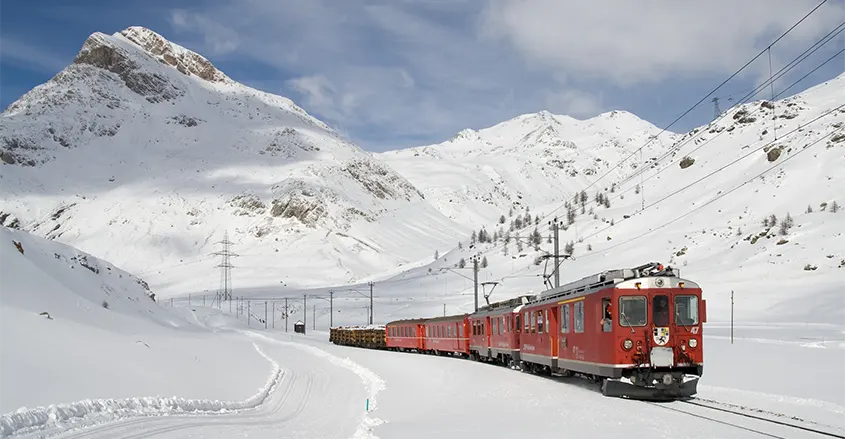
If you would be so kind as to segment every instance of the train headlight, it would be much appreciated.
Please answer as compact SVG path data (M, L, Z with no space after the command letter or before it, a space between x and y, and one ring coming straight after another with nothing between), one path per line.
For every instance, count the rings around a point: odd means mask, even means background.
M693 338L691 338L688 343L691 348L695 348L697 345L697 340Z
M633 344L632 340L628 339L625 339L623 343L623 347L625 350L629 350L632 349L633 345Z

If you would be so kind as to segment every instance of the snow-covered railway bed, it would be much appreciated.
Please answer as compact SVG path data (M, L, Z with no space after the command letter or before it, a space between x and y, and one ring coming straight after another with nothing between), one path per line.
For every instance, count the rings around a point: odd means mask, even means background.
M689 400L683 400L666 403L644 402L647 404L693 417L732 427L738 430L754 433L761 436L783 439L788 438L795 439L828 437L845 439L845 431L838 427L804 419L797 416L748 407L706 399L693 398Z

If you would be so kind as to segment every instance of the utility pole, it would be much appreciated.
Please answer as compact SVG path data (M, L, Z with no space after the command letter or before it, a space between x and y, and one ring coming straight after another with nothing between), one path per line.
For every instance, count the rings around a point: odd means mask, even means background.
M286 296L285 301L285 312L284 316L285 320L285 332L288 332L288 318L289 314L288 305L288 299Z
M478 277L479 265L478 254L473 256L473 261L474 283L474 307L476 313L478 310Z
M560 286L559 263L559 222L557 216L550 223L553 229L554 249L554 287L556 288Z
M713 97L712 101L714 104L714 119L718 118L721 113L718 102L719 101L719 97Z
M272 311L271 315L273 317L271 318L272 322L272 328L275 329L275 301L271 301Z
M446 314L446 305L444 302L443 307L443 315L445 318Z
M333 326L333 290L329 290L330 302L330 324L329 328L330 330Z
M305 293L303 296L303 331L305 331L307 327L307 296Z
M265 329L267 329L268 323L267 325L268 313L268 301L265 300L265 320L264 318Z
M313 314L312 325L312 329L315 330L316 328L316 305L313 305Z
M369 320L369 324L372 325L373 323L373 290L374 284L373 282L369 282L370 292L370 299Z

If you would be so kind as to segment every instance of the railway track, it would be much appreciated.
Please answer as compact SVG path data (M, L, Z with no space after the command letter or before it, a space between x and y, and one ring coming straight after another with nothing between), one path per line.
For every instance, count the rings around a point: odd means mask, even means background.
M672 405L645 401L645 403L664 409L686 414L695 417L726 425L776 439L787 439L791 436L781 436L755 428L722 419L707 416L701 412L688 411L678 408L680 404L698 407L713 411L721 412L740 417L749 418L769 424L776 425L790 429L789 431L800 430L826 437L845 439L845 435L835 433L816 428L743 412L742 410L747 410L809 424L814 424L822 427L823 425L816 422L807 420L794 416L741 406L734 404L699 398L675 401Z

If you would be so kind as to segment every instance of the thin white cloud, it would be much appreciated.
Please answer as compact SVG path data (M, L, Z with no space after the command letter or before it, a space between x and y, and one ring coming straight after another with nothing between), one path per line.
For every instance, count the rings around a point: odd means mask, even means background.
M642 86L658 88L667 77L678 87L685 78L695 80L734 71L748 57L809 10L817 0L760 0L674 3L647 0L634 6L627 1L579 2L544 0L431 1L421 2L382 0L335 1L327 0L239 0L173 12L169 20L179 36L199 37L202 42L196 49L231 60L259 63L278 72L277 86L269 91L288 95L317 117L352 134L353 139L366 148L396 148L446 140L462 128L483 128L521 114L543 110L585 118L619 107L614 94ZM806 41L827 31L831 11L821 12L795 30L787 44ZM253 82L272 83L266 76Z
M557 0L491 0L485 8L481 34L487 41L508 43L527 59L546 68L564 69L574 75L594 75L623 86L660 81L678 75L724 74L735 70L818 4L817 0L715 0L703 2L684 2L609 0L598 2L569 2ZM779 47L806 42L823 34L840 22L845 13L841 4L831 3L821 8L787 36Z
M21 67L49 73L56 73L60 71L72 61L72 57L59 55L46 48L21 41L13 37L3 37L0 41L0 56L6 61Z

